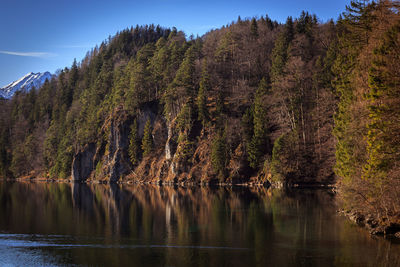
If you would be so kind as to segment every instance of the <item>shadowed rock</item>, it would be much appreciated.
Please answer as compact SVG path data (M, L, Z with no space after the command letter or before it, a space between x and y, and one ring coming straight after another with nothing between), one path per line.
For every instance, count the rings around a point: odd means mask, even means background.
M90 175L94 168L93 158L95 154L96 149L95 144L91 143L91 144L86 145L82 150L75 155L73 160L72 167L72 172L71 177L72 181L77 182L82 181L86 181L87 179Z

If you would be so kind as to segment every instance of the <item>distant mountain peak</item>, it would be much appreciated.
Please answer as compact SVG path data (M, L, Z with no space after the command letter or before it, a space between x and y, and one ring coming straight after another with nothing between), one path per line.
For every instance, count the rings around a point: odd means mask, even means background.
M36 73L30 72L25 75L19 79L1 88L0 89L0 98L11 99L17 91L21 91L23 90L28 91L32 89L33 87L38 88L42 86L46 80L46 79L50 80L53 76L51 73L46 71L47 72L39 73L41 72Z

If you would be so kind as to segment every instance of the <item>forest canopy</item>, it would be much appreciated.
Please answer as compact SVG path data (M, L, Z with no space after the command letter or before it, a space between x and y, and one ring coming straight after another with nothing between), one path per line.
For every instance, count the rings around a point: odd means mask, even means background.
M380 217L399 220L400 208L400 30L399 5L398 1L375 1L357 0L350 3L336 21L321 22L316 15L304 11L296 18L288 17L284 24L271 20L267 15L234 22L197 38L188 38L180 31L153 25L138 26L125 29L90 51L81 62L75 62L41 87L25 92L19 92L10 100L0 100L0 177L33 177L111 180L194 182L250 183L301 184L336 184L349 200L350 205L367 209Z

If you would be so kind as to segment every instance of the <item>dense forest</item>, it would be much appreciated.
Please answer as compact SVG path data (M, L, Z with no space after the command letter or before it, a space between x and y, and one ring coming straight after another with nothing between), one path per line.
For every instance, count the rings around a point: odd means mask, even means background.
M288 17L284 25L272 20L266 15L259 18L240 19L200 37L186 37L183 32L154 25L138 26L123 30L90 51L82 61L60 71L57 76L38 89L18 93L10 100L0 100L0 176L62 178L75 180L181 182L266 183L290 185L309 184L336 184L349 206L372 213L377 218L391 222L400 220L400 72L400 4L396 1L375 1L358 0L350 3L336 21L321 22L316 15L303 12L296 18Z

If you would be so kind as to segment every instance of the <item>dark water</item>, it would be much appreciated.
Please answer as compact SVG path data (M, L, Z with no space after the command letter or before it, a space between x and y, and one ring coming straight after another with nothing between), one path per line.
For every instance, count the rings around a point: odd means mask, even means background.
M10 183L0 182L0 266L193 266L364 266L400 266L400 245L381 238L373 238L364 230L353 225L335 212L334 195L326 191L297 191L285 192L276 190L239 188L184 188L141 186L51 184L41 183Z

